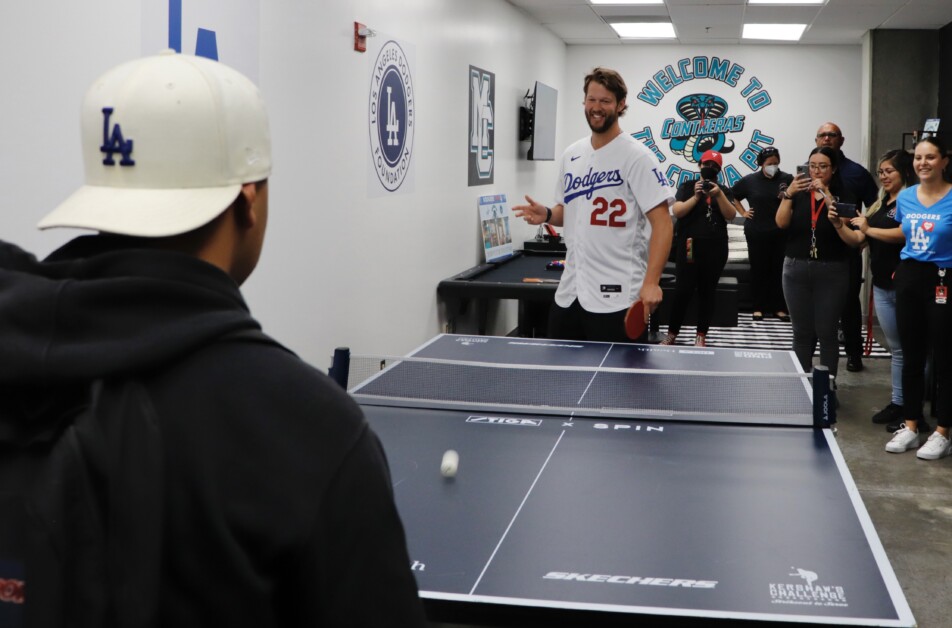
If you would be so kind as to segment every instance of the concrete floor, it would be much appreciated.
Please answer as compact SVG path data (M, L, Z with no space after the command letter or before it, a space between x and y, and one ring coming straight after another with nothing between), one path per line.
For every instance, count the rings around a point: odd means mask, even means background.
M883 451L889 436L882 426L871 423L870 417L890 400L890 368L888 359L866 360L863 372L847 373L844 360L840 365L839 386L840 407L838 419L838 443L918 624L922 628L940 628L952 626L952 606L946 598L952 588L952 543L949 533L952 528L952 456L936 461L918 460L913 450L902 454L891 454ZM933 427L936 421L930 417L929 422Z
M884 448L890 437L883 426L871 423L871 416L890 401L890 361L886 359L865 359L863 371L856 373L846 372L845 359L841 361L838 379L840 406L838 413L838 443L918 625L923 628L944 628L952 626L952 602L946 599L952 589L952 541L949 534L952 529L952 456L936 461L919 460L913 450L902 454L888 454ZM451 624L431 624L448 628ZM930 417L928 422L934 426L936 421Z

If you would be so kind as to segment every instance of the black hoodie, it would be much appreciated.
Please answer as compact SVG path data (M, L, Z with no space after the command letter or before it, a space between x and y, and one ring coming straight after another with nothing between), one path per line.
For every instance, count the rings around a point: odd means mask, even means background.
M136 380L147 393L160 424L164 455L163 563L156 626L239 626L424 625L383 451L355 403L330 380L275 343L235 341L236 332L258 329L234 281L218 268L187 255L145 247L141 240L103 235L77 238L42 261L10 244L0 242L0 449L46 437L55 431L62 409L82 403L92 381Z

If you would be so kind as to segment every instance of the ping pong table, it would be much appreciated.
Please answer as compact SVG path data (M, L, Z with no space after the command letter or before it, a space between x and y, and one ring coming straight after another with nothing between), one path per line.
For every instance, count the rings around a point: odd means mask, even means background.
M430 620L507 625L613 625L641 621L649 625L735 625L739 623L906 626L916 624L830 428L815 427L811 387L791 352L460 336L440 334L405 358L393 360L351 390L384 445L415 574ZM458 473L449 479L439 472L444 451L459 452Z

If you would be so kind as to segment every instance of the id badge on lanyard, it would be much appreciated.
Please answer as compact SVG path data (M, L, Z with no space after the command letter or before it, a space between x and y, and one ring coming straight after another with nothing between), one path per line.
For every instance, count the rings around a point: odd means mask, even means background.
M939 282L935 289L935 303L941 305L946 304L948 299L948 287L944 285L944 279L946 272L945 267L938 270Z

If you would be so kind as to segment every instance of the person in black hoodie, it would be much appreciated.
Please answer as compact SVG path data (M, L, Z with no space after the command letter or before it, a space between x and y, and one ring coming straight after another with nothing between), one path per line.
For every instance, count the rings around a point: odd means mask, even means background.
M82 403L91 382L102 382L97 407L116 406L109 394L117 382L134 381L146 397L161 437L161 565L146 626L423 626L425 622L382 447L357 406L338 385L262 334L238 288L256 266L267 224L270 139L267 116L258 90L246 77L216 61L168 52L114 67L90 86L82 111L82 141L87 183L39 223L41 228L78 227L100 232L74 239L42 261L11 244L0 243L0 447L17 442L59 416L52 410ZM114 447L135 449L118 428ZM105 417L102 429L109 431L125 417ZM27 594L27 605L44 605Z

